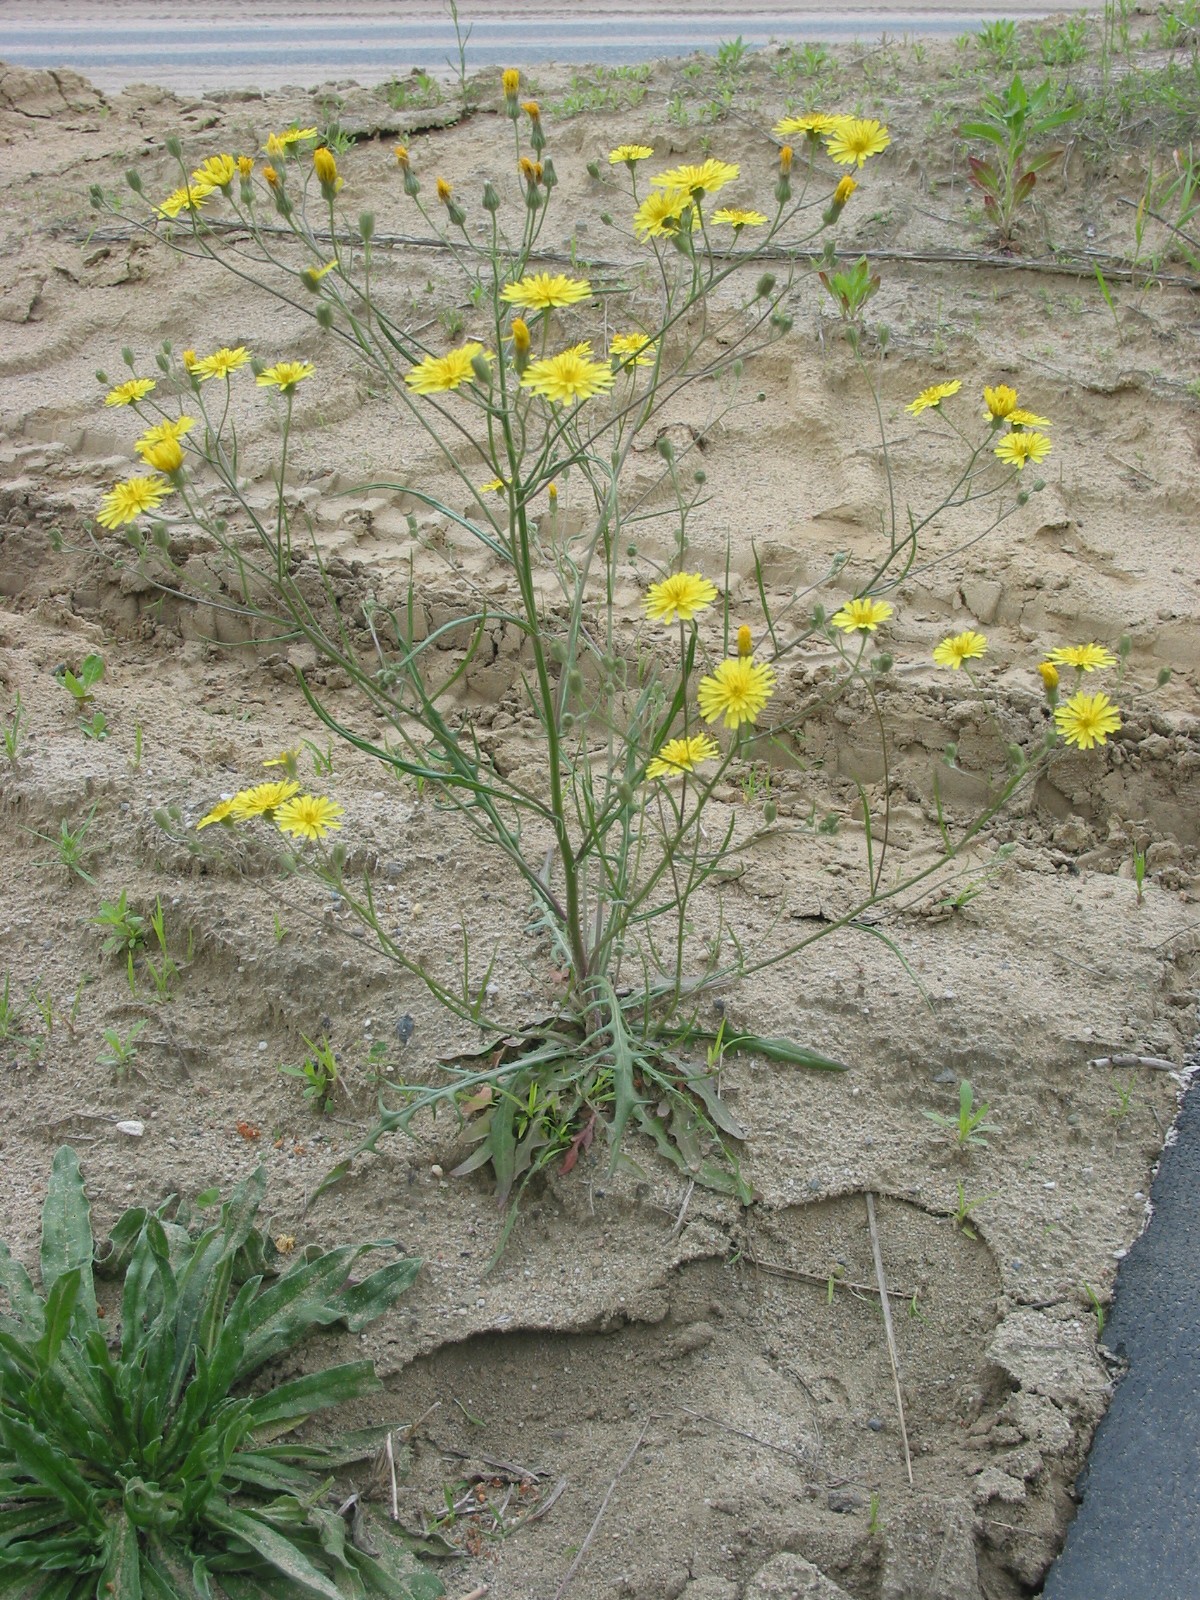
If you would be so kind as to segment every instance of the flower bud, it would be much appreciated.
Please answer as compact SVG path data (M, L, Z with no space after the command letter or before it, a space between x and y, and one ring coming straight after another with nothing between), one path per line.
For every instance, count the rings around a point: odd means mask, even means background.
M858 187L858 185L853 178L846 176L839 181L834 192L832 204L840 213Z
M142 191L142 181L139 173L133 169L127 169L125 177L128 188L139 195Z
M556 483L552 481L548 485L548 495L550 503L550 507L552 511L556 509L558 497L558 491Z
M375 215L367 210L359 214L358 227L360 235L364 242L368 242L373 236L375 229Z
M502 77L502 89L506 104L506 114L515 121L519 110L517 98L519 90L520 78L519 70L511 68L503 70Z
M481 350L471 358L471 366L475 377L482 387L490 388L492 381L492 371L490 363Z
M591 161L586 164L586 170L590 178L594 180L599 180L600 176L600 169L598 163L594 161Z
M767 299L773 291L776 281L774 274L768 272L763 274L758 281L755 293L757 299Z
M485 182L482 199L482 205L484 210L493 215L500 209L500 198L491 181L489 180Z
M792 193L791 181L789 176L781 176L777 181L774 188L774 195L778 203L782 206L790 200Z
M409 169L410 159L409 152L407 146L401 143L393 147L395 157L398 165L405 170Z
M1165 686L1170 682L1172 675L1172 669L1168 667L1164 667L1159 670L1156 679L1156 686L1160 688Z
M447 214L449 222L453 225L462 228L465 223L465 213L459 204L451 199L447 205Z
M313 151L313 166L323 190L333 190L337 184L338 174L335 156L327 147L322 146Z
M674 458L674 450L670 439L664 434L655 441L655 447L661 458L666 462L670 463Z
M132 370L135 366L135 362L133 352L129 346L123 346L121 350L121 356L124 363Z
M629 542L626 547L626 556L631 559L636 558L638 551L638 546L633 542Z
M240 178L244 181L250 179L253 173L254 167L254 159L249 156L243 155L238 157L236 163Z
M769 799L764 802L763 808L763 815L764 821L768 826L774 824L777 818L778 812L777 803L773 800Z
M143 458L148 466L154 470L169 475L175 474L181 469L183 462L183 451L178 439L173 436L169 436L143 449Z
M884 675L891 671L894 665L894 658L890 653L884 652L876 656L872 663L872 670L880 675Z
M552 158L546 157L542 165L541 180L544 187L549 190L556 186L558 181Z
M403 185L406 194L412 198L416 198L420 191L421 185L415 174L407 164L404 167Z
M171 135L165 139L165 148L168 154L177 161L182 160L182 148L181 143L177 136Z
M326 302L322 302L316 309L315 315L318 325L325 331L329 331L333 324L333 308Z
M567 684L569 692L574 695L578 695L583 690L583 676L581 672L578 668L572 668L567 675Z
M272 164L265 164L263 170L263 178L272 190L276 189L280 183L280 178L277 170Z
M568 656L567 646L563 640L556 639L551 642L549 650L551 660L558 665L564 665Z
M436 191L438 200L449 207L452 195L452 186L450 182L439 176L436 181Z
M751 627L743 623L737 630L737 653L739 657L750 657L753 652L753 640Z
M512 324L512 338L514 365L518 373L523 373L529 362L531 337L527 323L520 317L514 317Z
M1025 753L1017 743L1011 743L1006 746L1006 755L1008 763L1014 770L1019 771L1025 766Z

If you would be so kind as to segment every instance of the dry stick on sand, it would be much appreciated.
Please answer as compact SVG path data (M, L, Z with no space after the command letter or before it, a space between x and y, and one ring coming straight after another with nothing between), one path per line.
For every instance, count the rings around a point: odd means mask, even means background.
M899 1376L897 1354L887 1289L880 1248L872 1192L866 1191L865 1196L872 1251L893 1377L909 1485L915 1486Z
M761 1258L750 1251L747 1257L754 1267L764 1272L813 1284L828 1289L829 1276L807 1271ZM836 1288L864 1293L879 1297L883 1291L879 1286L838 1278L834 1281ZM907 1303L912 1301L918 1291L892 1288L886 1290L886 1294Z
M593 1521L574 1559L555 1592L553 1600L561 1600L582 1562L596 1534L609 1502L619 1481L633 1460L649 1428L649 1418L643 1425L636 1440L621 1464L611 1482Z
M1116 1055L1118 1056L1094 1058L1088 1061L1088 1066L1095 1068L1115 1068L1123 1070L1145 1067L1160 1071L1174 1073L1180 1070L1173 1062L1160 1058L1136 1055Z

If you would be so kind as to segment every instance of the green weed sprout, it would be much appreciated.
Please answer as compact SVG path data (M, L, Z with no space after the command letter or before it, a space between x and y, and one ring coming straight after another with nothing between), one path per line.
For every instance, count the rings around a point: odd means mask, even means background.
M957 459L949 483L917 508L898 503L876 377L851 338L858 378L872 396L886 481L879 508L880 546L848 585L841 554L813 581L773 585L751 537L748 581L737 580L732 549L703 573L691 539L709 493L697 443L763 403L746 376L756 356L790 339L797 278L819 254L852 330L859 326L876 277L865 261L836 274L832 232L891 135L873 119L849 118L821 133L785 117L777 168L753 195L738 164L714 157L658 171L650 145L617 145L589 188L620 265L558 271L542 254L560 191L542 111L510 68L502 77L505 142L479 192L418 172L406 146L396 146L396 196L459 276L442 308L466 307L460 344L434 318L415 328L385 293L374 216L351 211L355 157L299 137L268 139L269 167L219 154L192 170L173 140L179 187L133 224L260 287L312 323L312 343L287 360L232 347L182 360L164 346L155 379L133 376L104 397L139 417L143 467L103 495L95 520L159 590L238 613L248 635L288 634L345 677L358 704L351 715L303 670L298 684L332 740L372 758L494 858L546 977L550 1006L514 1015L489 995L490 956L464 913L462 951L445 963L385 916L370 868L351 871L337 803L260 784L212 807L194 830L266 825L289 836L287 861L335 892L399 970L419 980L461 1026L460 1044L435 1082L386 1086L378 1122L325 1182L342 1177L355 1157L425 1114L449 1110L469 1151L456 1173L489 1169L510 1225L523 1188L552 1163L567 1172L596 1144L611 1166L642 1175L629 1134L697 1183L749 1200L737 1153L745 1134L706 1059L713 997L738 978L799 960L817 940L850 928L880 938L863 914L945 868L1054 757L1046 739L1017 765L1002 751L986 802L966 825L943 826L943 852L904 878L886 877L892 789L866 821L865 885L836 918L812 931L747 938L728 886L766 829L789 822L775 792L760 813L718 807L746 769L801 767L809 705L796 702L790 668L815 649L836 661L822 707L853 691L872 705L887 768L888 723L878 692L893 658L878 636L945 509L977 506L984 514L942 562L976 544L1037 490L1024 486L1052 443L963 397L962 425L948 414L959 380L926 390L907 410L946 427ZM438 531L432 539L412 515L410 566L358 592L329 569L316 527L285 491L293 429L307 427L324 341L345 351L421 447L402 478L378 468L361 492L408 497ZM479 736L463 697L505 662L535 744L532 762L514 768ZM252 379L279 423L269 468L253 461L233 425L232 389ZM221 574L210 592L166 562L154 529L199 529ZM845 1070L799 1041L736 1033L721 1044L794 1068ZM1069 706L1061 737L1105 741L1115 710ZM443 565L454 599L428 610L437 577L415 574L416 556ZM694 437L672 426L687 396L705 413ZM219 210L238 227L246 248L207 226ZM276 487L265 510L248 485L267 476Z
M130 957L146 943L146 918L134 912L129 908L126 891L122 890L115 902L102 901L99 911L90 921L105 933L101 948L104 954Z
M957 1184L957 1205L953 1219L953 1226L974 1242L978 1236L971 1224L971 1217L974 1209L991 1199L998 1197L995 1193L967 1199L963 1183L960 1180ZM987 1107L981 1108L986 1111Z
M1013 243L1016 214L1033 194L1038 175L1062 153L1058 148L1031 150L1045 135L1078 115L1078 103L1050 109L1055 86L1047 79L1030 91L1017 72L1004 92L983 98L978 120L964 122L959 130L963 138L984 140L994 147L991 159L969 156L970 180L982 194L985 213L996 226L999 243L1008 248Z
M436 1578L421 1570L387 1524L364 1510L348 1525L330 1492L333 1473L376 1450L385 1428L319 1443L290 1437L310 1416L382 1389L371 1362L361 1359L275 1383L252 1379L316 1330L339 1326L358 1332L385 1312L415 1279L418 1261L394 1259L352 1283L350 1271L387 1242L299 1252L280 1270L274 1245L254 1224L266 1190L262 1169L239 1185L212 1221L200 1222L187 1204L173 1197L155 1211L135 1207L118 1218L107 1246L96 1252L80 1166L72 1148L57 1151L43 1212L40 1293L22 1266L0 1244L0 1285L9 1307L0 1322L0 1591L23 1600L194 1600L219 1594L235 1600L287 1594L318 1600L433 1600L444 1591ZM102 1315L96 1276L122 1284ZM196 1202L205 1211L218 1199L212 1192Z
M67 667L63 667L59 673L60 680L71 695L77 707L81 709L95 699L90 690L104 677L105 665L103 660L98 654L90 654L82 661L78 676Z
M278 1070L283 1074L301 1079L305 1083L304 1096L316 1112L325 1113L331 1110L334 1094L341 1077L337 1058L328 1039L316 1042L302 1035L309 1053L301 1064L281 1064Z
M70 877L76 877L92 886L96 881L87 869L94 851L86 842L88 833L95 814L94 806L86 818L74 827L65 817L61 819L58 834L53 834L34 829L28 830L33 836L52 846L54 854L35 863L40 869L60 865Z
M15 768L18 763L20 748L23 736L22 730L25 719L25 711L19 691L14 696L12 708L2 730L4 750L10 765Z
M956 1148L961 1152L978 1147L986 1148L988 1141L981 1135L1000 1130L986 1121L990 1108L986 1102L976 1106L973 1088L969 1080L963 1078L959 1088L959 1109L957 1118L949 1117L933 1111L924 1112L925 1116L939 1126L951 1131Z
M124 1077L133 1069L138 1053L137 1039L146 1025L145 1018L133 1023L128 1033L123 1036L118 1029L105 1028L102 1035L106 1048L97 1058L97 1064L114 1071L118 1077Z

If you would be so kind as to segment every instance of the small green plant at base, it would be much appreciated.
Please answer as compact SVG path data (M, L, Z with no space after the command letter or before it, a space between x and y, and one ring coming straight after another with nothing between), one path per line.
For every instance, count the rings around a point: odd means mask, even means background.
M81 731L86 738L99 742L107 739L109 732L106 716L103 711L96 709L89 718L81 718L79 725Z
M148 920L158 949L157 960L150 954L148 945L144 957L144 970L149 977L157 1000L162 1001L170 1000L172 986L179 974L179 968L169 953L165 924L165 914L159 897Z
M282 922L278 914L276 912L273 917L273 930L275 942L277 945L282 943L287 934L287 929Z
M132 911L128 904L127 891L122 890L115 902L102 901L99 911L90 921L105 933L101 948L104 955L131 956L142 947L146 940L146 918Z
M1018 72L1003 93L983 97L980 119L963 123L960 132L963 138L985 140L995 148L991 159L969 156L970 180L982 195L985 213L995 225L1000 244L1007 246L1013 243L1015 216L1033 194L1038 175L1062 153L1057 147L1031 153L1030 147L1050 132L1078 115L1079 105L1073 104L1052 108L1053 85L1048 78L1031 90L1027 90Z
M97 1058L97 1064L114 1071L118 1077L123 1077L133 1069L138 1053L137 1039L146 1025L144 1018L136 1022L124 1036L116 1029L106 1028L101 1032L106 1048Z
M23 1013L18 1002L11 997L11 973L5 972L2 992L0 992L0 1043L6 1044L11 1041L22 1044L26 1042L21 1030Z
M873 273L866 257L862 257L850 268L835 273L823 270L819 273L820 281L837 306L841 317L848 329L860 330L865 307L881 286L880 275Z
M1104 1307L1095 1291L1090 1284L1084 1282L1082 1286L1095 1317L1097 1332L1097 1340L1102 1339L1106 1321Z
M105 667L103 659L98 654L90 654L82 661L78 676L64 665L56 674L73 699L77 707L81 709L95 699L90 690L104 677Z
M971 1240L976 1241L978 1236L970 1222L971 1215L975 1208L993 1198L997 1198L997 1194L990 1194L967 1200L964 1187L960 1180L957 1184L957 1206L953 1219L953 1226Z
M97 1253L77 1155L68 1146L55 1153L43 1216L40 1293L20 1264L0 1244L0 1284L9 1303L0 1348L0 1493L5 1507L0 1559L0 1590L30 1600L193 1600L220 1593L237 1600L287 1593L329 1600L437 1600L443 1585L421 1569L391 1527L359 1505L352 1531L337 1509L345 1494L329 1494L337 1470L374 1454L390 1430L376 1427L320 1443L288 1439L309 1416L381 1390L372 1362L361 1359L265 1387L255 1375L320 1328L362 1330L386 1311L412 1283L420 1262L394 1259L353 1284L350 1271L383 1243L298 1252L285 1263L256 1221L266 1190L262 1168L239 1186L206 1224L175 1196L153 1212L137 1206L118 1218L106 1247ZM118 1316L102 1316L96 1277L119 1280ZM210 1192L195 1202L205 1212L219 1197Z
M54 848L54 856L34 862L40 868L60 866L72 877L76 877L89 884L94 884L95 880L87 869L93 850L86 843L87 835L95 813L95 807L82 822L73 828L65 817L60 822L59 832L55 834L44 833L39 830L28 830L36 837Z
M304 1096L315 1111L324 1114L331 1110L335 1091L340 1080L338 1060L328 1039L317 1042L301 1035L309 1053L301 1064L281 1064L278 1069L281 1074L301 1079L305 1083Z
M23 735L22 730L25 719L25 710L19 691L14 696L13 706L3 727L3 739L5 754L11 766L17 765Z
M1042 62L1047 66L1071 66L1086 59L1088 52L1088 30L1086 20L1082 17L1071 17L1054 27L1040 31L1038 35L1038 47Z
M1142 848L1134 851L1132 862L1133 875L1136 888L1137 904L1141 907L1144 897L1144 888L1146 873L1146 852Z
M1015 63L1018 43L1016 22L1012 19L1000 18L985 23L974 37L974 44L979 53L985 56L993 66L1000 68L1012 67Z
M1131 1108L1131 1099L1136 1080L1132 1078L1125 1084L1121 1084L1114 1075L1112 1082L1112 1086L1118 1098L1116 1103L1108 1109L1108 1115L1117 1121L1123 1121L1127 1116Z
M952 1133L954 1143L961 1153L977 1147L987 1147L987 1141L982 1134L1000 1130L986 1121L990 1108L986 1102L976 1105L974 1091L970 1081L964 1078L960 1083L958 1117L948 1117L937 1112L927 1111L923 1113L926 1118Z

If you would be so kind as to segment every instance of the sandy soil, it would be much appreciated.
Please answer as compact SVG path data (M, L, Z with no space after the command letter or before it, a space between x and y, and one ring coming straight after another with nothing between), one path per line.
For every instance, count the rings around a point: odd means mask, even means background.
M168 182L163 138L178 131L198 158L322 116L324 96L182 100L142 87L105 99L78 79L0 75L0 374L0 679L28 717L18 760L0 776L5 822L0 960L22 1020L5 1038L5 1238L30 1254L53 1148L77 1145L102 1230L127 1202L225 1185L265 1161L276 1228L304 1240L387 1235L427 1262L413 1295L361 1341L388 1381L371 1418L419 1419L401 1509L412 1527L443 1513L442 1486L479 1475L493 1504L549 1511L499 1540L482 1514L446 1530L466 1553L446 1574L452 1596L485 1582L496 1600L553 1596L636 1440L569 1595L744 1600L818 1593L826 1600L1013 1600L1035 1589L1071 1514L1071 1485L1110 1389L1085 1285L1105 1300L1119 1259L1143 1224L1149 1177L1175 1110L1179 1078L1145 1065L1113 1073L1088 1061L1123 1052L1182 1064L1196 1000L1198 703L1196 300L1186 288L1115 285L1116 321L1087 277L985 264L887 262L874 314L892 330L880 381L903 493L918 498L945 451L902 407L928 381L1018 382L1025 402L1056 420L1047 487L987 543L941 563L964 529L948 521L898 601L886 710L894 728L893 859L918 864L937 848L932 777L950 737L961 752L947 804L965 818L999 757L990 724L928 656L946 631L980 626L992 642L982 681L1012 737L1037 737L1047 716L1032 663L1064 640L1132 641L1119 693L1126 725L1102 752L1064 755L1020 811L991 828L950 894L978 886L957 910L933 891L889 912L885 925L929 996L875 942L845 935L728 999L736 1023L795 1036L850 1063L836 1080L744 1058L727 1065L757 1204L747 1210L694 1189L641 1149L646 1179L613 1178L594 1160L550 1181L527 1208L499 1265L487 1272L501 1223L485 1184L443 1176L463 1153L444 1121L392 1142L306 1211L315 1184L372 1120L371 1044L382 1044L386 1072L433 1079L439 1052L467 1041L353 932L342 907L279 875L262 851L194 838L192 824L220 793L254 780L264 758L303 735L325 747L282 651L240 649L218 613L168 602L89 534L100 491L126 469L132 427L101 407L94 369L117 371L123 343L147 366L159 341L316 357L325 381L303 400L292 487L313 514L345 603L396 589L414 561L428 620L453 598L467 553L431 522L413 539L402 495L344 496L380 464L437 492L440 472L354 369L296 316L88 210L88 185L115 191L131 163L154 194ZM709 499L692 548L717 571L733 539L735 597L752 600L751 536L779 593L848 550L833 602L864 572L885 487L866 394L811 281L799 278L790 339L753 368L754 402L704 437ZM496 1007L515 1018L544 1000L549 967L513 924L513 887L427 799L340 750L328 788L346 806L353 858L369 866L401 936L452 964L464 921L482 948L499 942ZM751 942L785 918L810 927L845 904L866 857L853 780L884 798L868 706L849 701L809 730L808 769L776 778L779 822L725 902ZM895 49L894 89L865 82L862 54L839 57L835 94L885 111L895 137L842 228L846 249L987 249L951 140L928 134L929 105L964 94L951 51ZM780 83L756 61L730 121L682 128L665 114L670 95L703 88L667 64L625 113L546 114L561 185L551 245L610 256L622 248L587 220L613 200L584 171L620 134L682 159L736 154L748 198L771 183ZM1052 177L1026 243L1127 252L1147 153L1131 146L1104 160L1078 144ZM161 896L181 977L166 1005L101 954L95 910L124 890L142 908ZM387 234L411 230L389 145L398 120L376 96L345 91L340 120L364 135L342 162L351 193ZM517 661L497 642L461 689L480 734L516 764L532 755ZM414 162L474 191L496 169L496 113L493 99L457 126L410 128ZM424 323L456 296L435 255L399 249L381 258L379 290ZM333 1115L314 1117L277 1067L323 1030L341 1051L348 1083ZM908 1485L868 1240L865 1192L877 1195L916 1482ZM976 1083L1001 1131L962 1163L924 1112L951 1112L961 1075ZM107 740L85 741L54 668L102 653ZM87 820L92 883L65 877L42 835ZM97 1066L102 1030L145 1022L135 1071L121 1076ZM264 497L275 443L260 409L246 408L242 441ZM797 664L780 691L799 702L822 662ZM977 1205L973 1238L953 1225L960 1182ZM537 92L553 108L571 74L538 69ZM627 585L631 640L647 571L631 561ZM750 803L731 785L718 810L742 818ZM1145 897L1131 880L1133 850L1147 850Z

